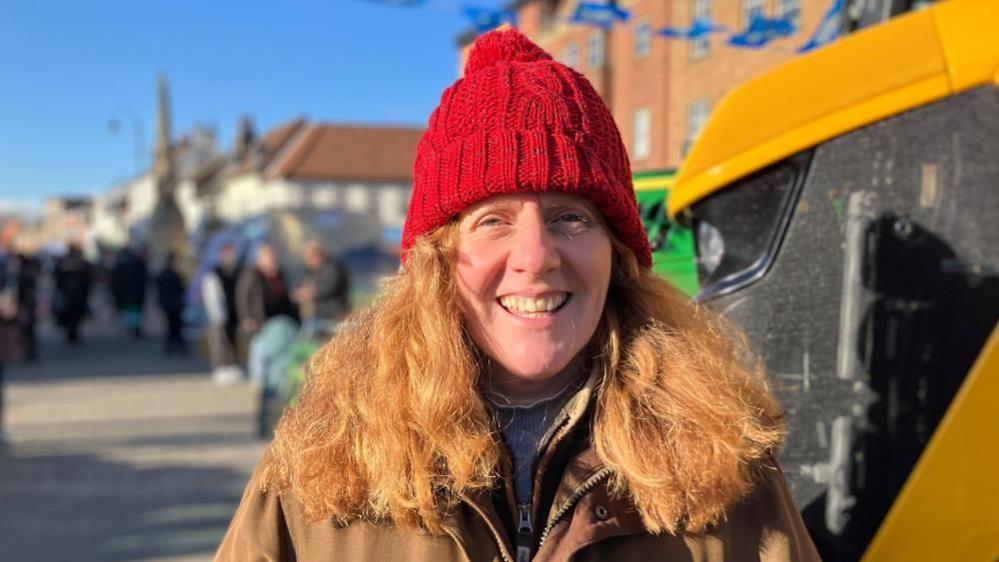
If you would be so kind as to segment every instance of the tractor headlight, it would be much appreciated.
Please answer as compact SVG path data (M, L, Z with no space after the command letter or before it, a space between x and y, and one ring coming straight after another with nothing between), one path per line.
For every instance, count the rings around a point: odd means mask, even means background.
M702 286L705 279L710 279L721 263L724 252L724 240L720 230L706 221L699 221L696 225L697 230L695 236L696 242L698 278Z
M696 241L698 279L701 290L697 298L701 300L733 291L758 279L764 275L772 262L791 216L810 153L804 153L771 166L740 180L710 195L692 206L689 216Z

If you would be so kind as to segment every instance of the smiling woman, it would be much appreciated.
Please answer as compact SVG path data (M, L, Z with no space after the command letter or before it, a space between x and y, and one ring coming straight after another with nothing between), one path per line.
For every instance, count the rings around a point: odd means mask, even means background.
M413 193L403 237L404 266L371 309L358 314L312 359L312 373L298 405L280 421L271 448L251 481L216 560L447 560L525 562L531 560L757 560L764 562L818 559L773 457L782 437L780 413L743 338L720 318L695 305L650 270L650 251L635 204L627 155L609 112L585 77L560 64L517 31L484 34L471 53L464 77L445 92L417 152Z
M457 274L459 295L466 314L466 327L474 344L490 359L486 382L495 390L513 401L528 401L555 392L580 375L581 362L570 363L582 350L595 330L603 311L611 272L611 238L597 210L583 198L557 193L498 195L473 205L461 213L458 221Z

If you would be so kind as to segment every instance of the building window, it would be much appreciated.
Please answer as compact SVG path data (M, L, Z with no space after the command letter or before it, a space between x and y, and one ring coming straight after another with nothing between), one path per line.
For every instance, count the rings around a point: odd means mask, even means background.
M778 0L777 5L777 18L788 21L797 28L800 24L801 0Z
M760 17L764 15L764 0L743 0L743 26L747 28L754 17Z
M637 108L634 113L632 155L635 160L647 158L651 152L651 114L648 108Z
M692 59L699 59L708 55L710 51L710 34L706 34L690 42L691 48L690 55ZM711 20L711 7L710 0L692 0L692 15L691 19L692 23L699 20Z
M710 110L709 104L707 99L701 99L693 102L689 105L687 115L687 134L683 149L685 155L707 122Z
M345 208L350 211L361 213L367 213L371 212L371 200L369 190L365 185L355 184L348 187L346 193Z
M593 32L588 39L587 44L587 58L588 68L593 69L598 69L603 67L605 62L605 48L604 33L602 30Z
M406 217L408 210L408 206L411 194L411 186L401 186L398 188L400 194L397 199L398 203L398 211L402 217Z
M313 201L312 203L314 207L327 209L336 207L336 192L334 187L330 186L321 186L317 185L311 187Z
M636 58L643 58L649 55L651 50L652 28L648 21L643 20L636 24L634 30L634 51Z
M562 61L565 65L578 70L579 62L579 57L578 48L575 43L569 43L565 48L562 58Z

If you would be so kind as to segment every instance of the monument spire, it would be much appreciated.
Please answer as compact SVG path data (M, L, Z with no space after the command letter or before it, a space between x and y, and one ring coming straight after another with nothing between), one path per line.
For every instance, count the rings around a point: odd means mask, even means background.
M178 179L174 162L176 155L171 143L168 83L166 76L161 74L158 78L157 88L158 92L157 103L158 120L152 175L155 191L155 201L150 223L149 235L147 240L150 260L153 269L160 269L166 262L166 258L169 254L182 259L186 258L187 244L183 219L176 201L175 192Z
M171 153L170 109L169 100L169 84L165 75L161 74L158 76L157 129L157 136L154 155L154 163L153 170L155 174L160 177L168 176L172 170Z

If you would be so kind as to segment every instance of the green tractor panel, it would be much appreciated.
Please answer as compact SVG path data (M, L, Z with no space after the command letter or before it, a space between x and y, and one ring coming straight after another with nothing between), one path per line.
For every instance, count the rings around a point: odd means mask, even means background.
M669 220L666 214L666 200L676 175L675 169L653 171L636 173L633 178L639 211L652 249L653 270L688 296L693 296L698 290L693 235L689 228Z

